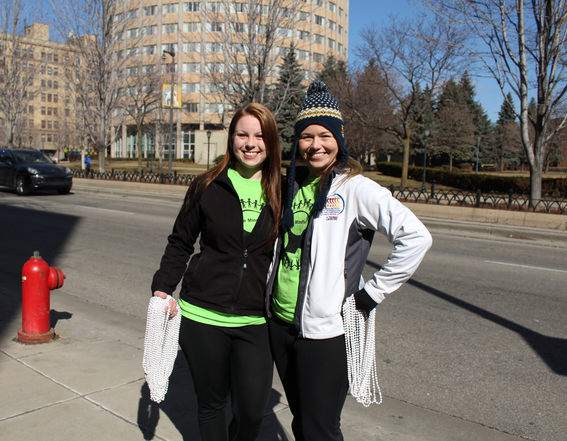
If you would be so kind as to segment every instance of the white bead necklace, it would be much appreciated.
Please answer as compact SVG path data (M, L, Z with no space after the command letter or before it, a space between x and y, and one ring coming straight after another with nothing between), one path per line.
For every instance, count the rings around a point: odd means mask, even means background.
M367 407L374 403L381 404L382 400L382 394L378 383L376 371L375 336L376 308L374 308L369 314L364 311L357 310L354 295L351 295L343 305L343 324L345 332L345 337L347 357L348 376L351 395L360 403ZM379 401L375 396L378 391Z
M146 381L150 390L150 397L152 401L159 403L164 400L168 388L169 378L177 355L179 332L181 317L180 311L171 319L169 315L170 311L169 302L172 297L168 295L165 299L155 296L151 298L148 308L143 359L143 367Z

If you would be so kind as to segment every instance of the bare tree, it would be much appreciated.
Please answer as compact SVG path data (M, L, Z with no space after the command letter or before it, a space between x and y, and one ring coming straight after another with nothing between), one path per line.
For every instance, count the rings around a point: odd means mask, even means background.
M52 8L55 12L58 25L57 29L73 51L77 54L74 86L77 107L81 113L89 140L89 144L97 148L99 155L99 170L105 173L105 152L113 140L111 127L120 125L124 117L124 112L119 112L121 80L129 72L125 72L125 56L122 41L124 37L125 10L118 0L50 0ZM131 40L129 48L133 47L137 44Z
M142 143L144 131L144 124L152 121L158 109L161 105L161 86L162 82L161 77L157 72L155 65L143 65L141 57L128 64L130 74L125 79L123 83L123 89L119 91L122 98L121 106L129 117L136 127L137 142L136 142L138 161L138 171L142 171ZM123 123L129 123L128 118Z
M280 50L288 50L282 45L294 28L294 22L301 0L251 0L244 2L224 1L215 3L215 10L206 11L207 33L214 41L207 43L206 53L211 53L207 60L207 82L212 85L213 91L218 100L234 109L248 102L266 103L266 90L276 66Z
M355 108L353 110L362 124L384 131L396 137L403 149L401 186L406 186L409 161L411 138L424 112L430 108L432 99L443 81L455 73L462 56L461 45L464 36L459 31L442 25L441 20L427 24L422 18L401 20L393 16L388 24L382 28L374 26L368 27L360 33L364 42L356 49L357 56L364 61L373 63L380 72L378 84L388 90L395 101L396 109L395 113L396 121L392 123L374 122L364 113ZM431 91L427 99L423 99L421 90L424 86Z
M7 146L12 149L16 142L21 148L23 139L26 146L27 136L23 137L27 123L27 114L35 93L34 80L37 76L38 68L38 63L34 61L32 48L26 42L24 32L24 18L30 18L30 5L24 0L2 0L0 15L0 116L1 120L0 128L4 133Z
M497 82L504 96L511 90L519 98L520 106L519 116L522 142L530 168L530 200L533 205L541 198L542 186L542 174L547 151L547 143L565 124L565 116L557 127L550 127L550 122L558 106L564 101L567 90L566 52L567 28L567 2L563 0L474 0L418 0L438 16L446 18L451 28L461 28L471 32L476 37L465 46L471 54L475 55L485 69ZM532 116L529 111L529 95L537 96L536 111ZM534 137L530 138L530 128L534 129Z

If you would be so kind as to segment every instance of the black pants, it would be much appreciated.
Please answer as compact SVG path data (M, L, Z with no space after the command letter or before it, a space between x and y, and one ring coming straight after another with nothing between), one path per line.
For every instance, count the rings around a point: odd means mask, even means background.
M344 336L321 340L300 338L294 326L275 318L271 318L269 322L271 348L278 372L283 384L293 418L292 427L296 441L338 441L344 439L340 427L340 417L348 389L348 381L346 353Z
M202 324L183 317L180 330L180 345L188 362L197 395L199 429L203 441L254 441L259 433L265 410L270 396L273 373L273 365L269 345L267 324L230 328ZM230 393L233 418L227 429L225 418L225 410Z

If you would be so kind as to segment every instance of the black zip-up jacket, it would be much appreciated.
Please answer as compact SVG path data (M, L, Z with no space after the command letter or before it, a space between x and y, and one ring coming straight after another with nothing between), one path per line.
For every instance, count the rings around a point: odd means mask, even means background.
M269 205L264 206L253 230L249 235L244 231L241 203L225 169L207 188L189 211L182 210L177 217L158 271L154 275L151 287L152 293L159 290L171 295L183 277L180 297L191 304L224 313L239 315L265 315L265 300L268 269L273 256L273 247L266 247L274 219L272 211ZM194 254L194 245L200 233L200 253Z

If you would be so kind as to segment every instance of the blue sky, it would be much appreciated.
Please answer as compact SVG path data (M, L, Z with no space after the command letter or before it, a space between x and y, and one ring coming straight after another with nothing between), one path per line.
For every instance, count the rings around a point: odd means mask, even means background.
M418 7L407 0L350 0L349 37L349 61L354 60L353 50L356 45L362 43L358 33L367 25L375 24L379 26L387 23L390 15L409 16L418 11ZM494 122L498 119L498 115L503 99L502 94L495 81L491 79L480 79L473 78L476 85L476 100L481 103L487 113L489 118Z

